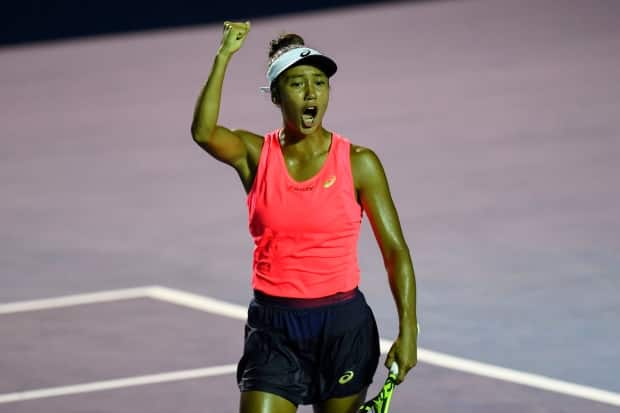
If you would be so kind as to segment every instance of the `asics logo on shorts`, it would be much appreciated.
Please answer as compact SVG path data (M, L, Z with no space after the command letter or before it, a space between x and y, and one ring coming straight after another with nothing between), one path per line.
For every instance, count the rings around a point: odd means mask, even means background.
M341 384L345 384L352 380L354 377L354 372L350 370L348 371L347 371L339 378L338 383Z

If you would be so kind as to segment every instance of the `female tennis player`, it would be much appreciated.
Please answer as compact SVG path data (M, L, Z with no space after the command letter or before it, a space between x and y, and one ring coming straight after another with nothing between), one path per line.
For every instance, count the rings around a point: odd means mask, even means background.
M222 40L209 77L197 101L191 130L194 141L215 158L233 167L237 172L246 191L250 231L255 243L252 271L253 299L249 306L243 354L238 364L237 379L241 391L240 408L241 413L295 413L299 404L312 404L317 413L356 412L363 402L379 361L379 341L374 317L358 287L360 274L357 258L357 243L363 210L369 219L383 257L399 318L399 334L386 359L386 367L396 362L399 367L397 384L417 362L416 293L413 267L382 165L373 151L350 143L347 139L322 127L330 92L330 78L337 70L336 63L324 54L305 46L302 38L294 34L286 34L271 42L267 78L272 101L281 113L283 126L262 136L245 130L232 130L218 124L222 86L227 66L235 53L242 47L250 29L250 22L225 22ZM242 102L236 107L242 116Z

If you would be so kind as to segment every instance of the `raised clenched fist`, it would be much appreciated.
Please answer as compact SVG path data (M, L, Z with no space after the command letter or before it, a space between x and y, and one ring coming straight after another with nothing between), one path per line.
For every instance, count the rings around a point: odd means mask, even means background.
M224 25L222 41L220 47L220 52L228 54L232 54L241 48L245 40L250 29L250 21L242 22L235 22L225 21Z

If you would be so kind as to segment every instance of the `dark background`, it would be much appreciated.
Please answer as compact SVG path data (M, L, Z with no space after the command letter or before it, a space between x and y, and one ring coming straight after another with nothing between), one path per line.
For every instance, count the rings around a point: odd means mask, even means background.
M4 3L0 12L0 45L15 44L27 42L55 40L74 37L120 32L126 32L159 28L202 24L216 21L254 18L263 16L347 6L356 4L387 3L387 1L359 0L324 0L302 1L279 0L265 1L222 1L212 2L204 0L171 0L159 1L137 0L132 1L120 0L14 0Z

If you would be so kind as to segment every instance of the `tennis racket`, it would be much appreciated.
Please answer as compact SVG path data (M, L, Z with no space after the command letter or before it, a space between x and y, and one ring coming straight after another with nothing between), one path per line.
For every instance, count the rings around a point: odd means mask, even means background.
M360 407L359 412L370 413L388 413L392 395L396 384L396 380L398 373L398 366L396 362L393 362L391 366L389 374L381 390L378 395L366 402Z

